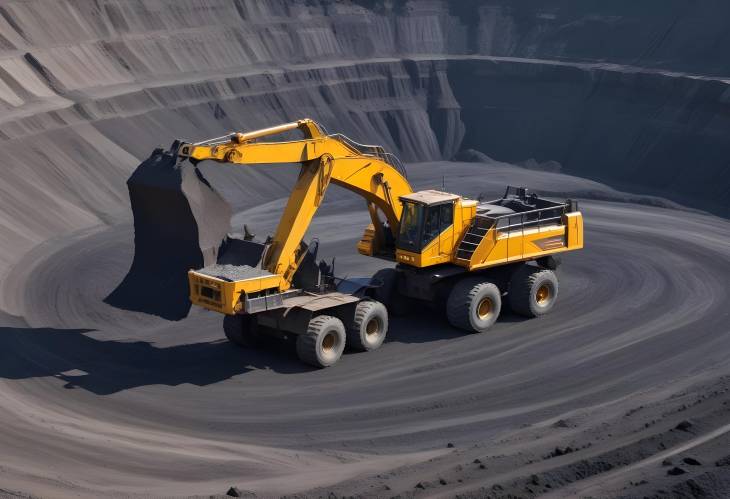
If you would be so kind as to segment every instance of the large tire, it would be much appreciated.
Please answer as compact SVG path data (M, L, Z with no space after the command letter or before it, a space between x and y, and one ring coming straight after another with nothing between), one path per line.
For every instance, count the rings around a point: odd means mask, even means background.
M498 287L493 283L484 281L478 278L466 278L457 282L452 289L447 300L447 317L450 324L455 327L471 332L483 332L489 329L497 319L501 310L501 293Z
M537 317L548 313L554 306L557 299L559 287L557 277L552 270L542 269L525 265L516 271L510 280L508 298L510 308L516 313L528 317Z
M321 315L310 319L307 332L299 335L296 344L297 352L301 361L316 367L328 367L335 364L340 358L344 350L346 342L346 336L345 327L341 320L335 317L326 315Z
M405 316L410 312L413 303L413 299L402 295L398 292L398 274L395 268L387 268L377 271L373 276L374 280L380 281L381 285L373 289L372 295L374 299L382 303L393 316Z
M223 329L227 339L238 346L245 347L256 347L260 342L260 336L258 330L257 322L255 317L250 315L225 315L223 322Z
M347 330L347 346L353 350L364 351L371 351L380 347L385 339L388 328L388 312L385 306L381 302L365 300L358 303L356 307L354 317Z

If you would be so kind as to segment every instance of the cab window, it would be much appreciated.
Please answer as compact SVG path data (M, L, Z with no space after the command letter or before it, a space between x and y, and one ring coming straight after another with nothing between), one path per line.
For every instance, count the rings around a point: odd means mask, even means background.
M450 203L440 205L440 232L442 232L448 228L453 225L454 209L454 204Z
M426 206L418 203L403 202L403 212L397 246L402 249L417 252L437 238L442 232L453 225L453 203L430 206Z
M445 230L452 226L453 222L453 204L447 203L428 207L426 213L426 220L421 247L423 248L435 239Z
M440 206L432 206L427 208L426 215L426 221L424 227L424 232L421 249L435 239L440 233L440 226L439 222Z
M421 231L424 212L424 206L413 202L404 202L399 234L397 245L399 248L410 251L419 251L420 247Z

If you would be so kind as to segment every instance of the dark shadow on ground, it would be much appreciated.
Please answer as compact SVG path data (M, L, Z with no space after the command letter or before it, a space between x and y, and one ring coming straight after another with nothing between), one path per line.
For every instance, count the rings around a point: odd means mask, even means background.
M411 343L424 343L441 340L461 337L468 333L455 328L450 325L443 314L426 308L422 311L404 316L396 317L391 315L389 318L389 327L386 342Z
M514 313L509 309L502 309L499 317L497 320L496 325L499 325L501 323L519 323L527 321L533 319L528 317L522 316Z
M66 330L46 328L20 328L0 327L0 379L23 379L52 376L64 380L68 389L81 388L100 395L107 395L133 388L151 385L177 386L183 384L206 386L258 369L270 369L280 373L297 373L313 369L299 362L289 345L274 339L267 339L262 347L251 350L240 348L223 339L219 341L160 347L144 341L129 342L96 339L88 335L91 331L82 329Z
M385 342L421 343L462 337L473 333L453 327L448 322L445 311L438 308L423 305L407 315L398 317L390 315L388 336ZM505 307L501 312L493 328L498 328L500 324L520 323L531 319L513 313L510 309ZM490 330L483 334L489 334Z
M266 336L258 347L248 349L238 347L224 339L215 341L160 347L145 341L126 341L97 339L90 335L94 330L15 327L0 327L0 379L25 379L41 377L55 377L65 382L65 388L72 389L80 388L99 395L107 395L134 388L152 385L175 386L185 384L204 386L220 382L253 370L267 369L286 374L302 373L316 369L303 363L297 358L294 337L284 340ZM425 307L405 317L391 317L387 342L402 343L419 343L460 338L471 333L451 327L441 311ZM506 312L497 322L519 322L527 319Z

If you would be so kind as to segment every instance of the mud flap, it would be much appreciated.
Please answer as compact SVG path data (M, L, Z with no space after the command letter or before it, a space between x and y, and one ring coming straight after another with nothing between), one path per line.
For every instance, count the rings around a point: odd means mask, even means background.
M150 157L139 165L127 182L134 220L134 258L130 269L124 280L104 301L116 307L157 315L167 319L178 320L187 316L190 307L187 272L215 263L222 243L230 227L231 209L227 202L205 179L196 167L188 161L178 164L174 154L157 148Z

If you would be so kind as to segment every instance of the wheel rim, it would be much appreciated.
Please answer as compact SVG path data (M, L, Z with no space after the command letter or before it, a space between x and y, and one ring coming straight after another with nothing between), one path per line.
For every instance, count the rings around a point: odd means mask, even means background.
M493 305L491 298L487 297L480 301L477 307L477 314L480 319L485 319L492 313Z
M322 349L325 354L330 355L333 353L337 342L336 334L329 332L324 337L322 341Z
M380 333L380 322L376 319L371 319L366 325L365 331L368 338L372 338L376 336Z
M536 293L536 300L539 305L544 305L550 300L551 294L550 288L548 284L544 284L539 287Z

